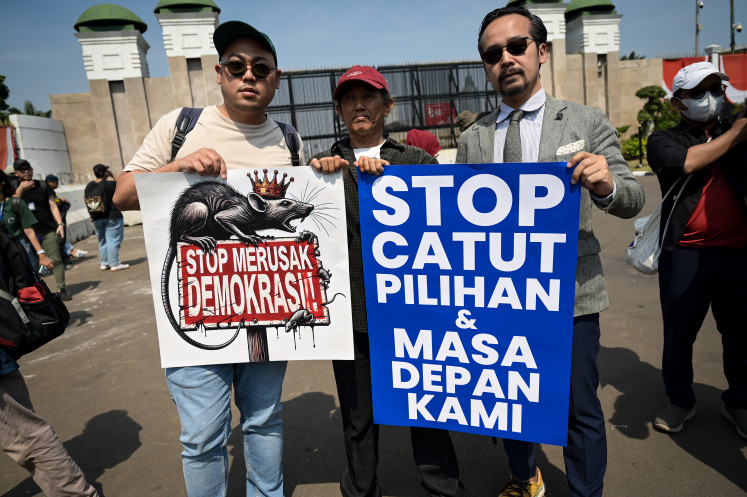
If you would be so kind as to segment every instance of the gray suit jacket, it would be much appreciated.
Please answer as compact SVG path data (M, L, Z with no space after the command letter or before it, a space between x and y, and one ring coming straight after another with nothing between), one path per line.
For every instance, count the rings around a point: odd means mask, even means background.
M540 142L539 162L567 161L580 150L567 151L560 147L584 140L583 150L606 157L617 190L613 201L602 210L623 219L633 217L642 209L645 200L643 189L631 173L628 165L622 156L617 134L604 113L599 109L556 99L548 95L546 103ZM599 254L601 247L593 232L592 225L592 206L594 202L587 189L582 188L581 197L575 303L574 316L578 316L600 312L609 306ZM459 139L456 163L493 163L495 130L498 110L478 121L462 133Z

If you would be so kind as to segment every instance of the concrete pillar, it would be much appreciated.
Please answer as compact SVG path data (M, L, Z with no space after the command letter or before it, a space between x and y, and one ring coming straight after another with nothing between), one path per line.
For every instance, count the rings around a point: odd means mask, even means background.
M96 161L111 166L116 172L123 168L120 144L111 95L108 81L103 79L97 80L89 80L89 84L91 99L91 109L96 130L96 135L98 139L98 150L100 159Z

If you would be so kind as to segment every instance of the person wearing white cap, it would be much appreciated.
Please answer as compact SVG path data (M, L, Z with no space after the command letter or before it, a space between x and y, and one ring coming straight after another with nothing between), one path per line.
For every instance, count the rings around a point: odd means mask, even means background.
M732 124L731 116L720 118L728 76L707 61L683 67L674 78L672 104L681 114L681 122L673 128L655 131L648 139L648 162L658 177L662 193L670 192L663 202L662 220L671 216L669 223L662 223L661 234L662 249L659 264L659 281L664 330L662 373L666 394L671 402L655 417L654 426L660 431L676 433L682 430L685 422L694 417L696 400L693 388L693 344L710 306L723 342L723 366L728 385L722 396L722 414L733 424L741 437L747 438L747 308L747 191L747 121L744 110Z

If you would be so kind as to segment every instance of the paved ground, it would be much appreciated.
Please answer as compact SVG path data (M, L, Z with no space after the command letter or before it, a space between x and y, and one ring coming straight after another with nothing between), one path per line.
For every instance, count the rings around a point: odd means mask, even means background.
M96 256L80 260L66 277L73 297L71 326L63 337L21 360L36 409L52 422L62 441L103 496L185 496L180 462L179 421L168 395L159 362L151 296L141 227L127 228L121 257L133 267L120 273L100 272ZM747 493L747 445L720 415L720 393L724 386L719 335L709 316L697 342L695 355L698 414L681 434L670 436L653 431L651 420L665 402L659 372L661 341L657 279L638 274L624 263L622 253L632 237L632 220L619 220L599 212L594 223L603 247L603 255L612 308L602 314L602 348L599 355L602 382L600 394L608 424L609 463L605 487L607 496L688 496L743 495ZM330 362L295 362L289 366L284 393L286 493L287 497L339 496L337 480L344 462L339 413ZM485 497L495 496L508 474L504 452L487 437L454 434L468 496ZM423 496L404 428L384 426L382 436L380 479L387 496ZM31 478L7 457L0 458L0 494L9 497L41 495ZM543 446L540 461L550 497L568 496L560 447ZM231 463L229 496L243 496L243 463L236 430L230 442ZM649 198L644 214L652 211L660 197L654 177L641 178ZM94 237L76 245L97 254Z

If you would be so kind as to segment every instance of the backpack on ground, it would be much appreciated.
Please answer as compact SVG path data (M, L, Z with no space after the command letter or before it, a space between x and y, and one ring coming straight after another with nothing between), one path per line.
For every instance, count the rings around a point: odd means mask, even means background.
M102 214L106 212L105 194L105 190L103 182L98 182L92 181L85 187L84 196L84 201L89 214Z
M170 162L174 161L179 150L185 142L186 136L195 126L203 108L197 108L183 107L177 119L176 126L177 130L172 142L172 150ZM276 121L278 125L283 133L287 145L291 155L291 162L293 166L300 166L300 157L299 153L300 147L300 140L298 132L292 125Z
M30 264L28 256L20 242L0 222L0 347L16 359L40 347L62 334L70 320L70 314L58 295L52 293Z

